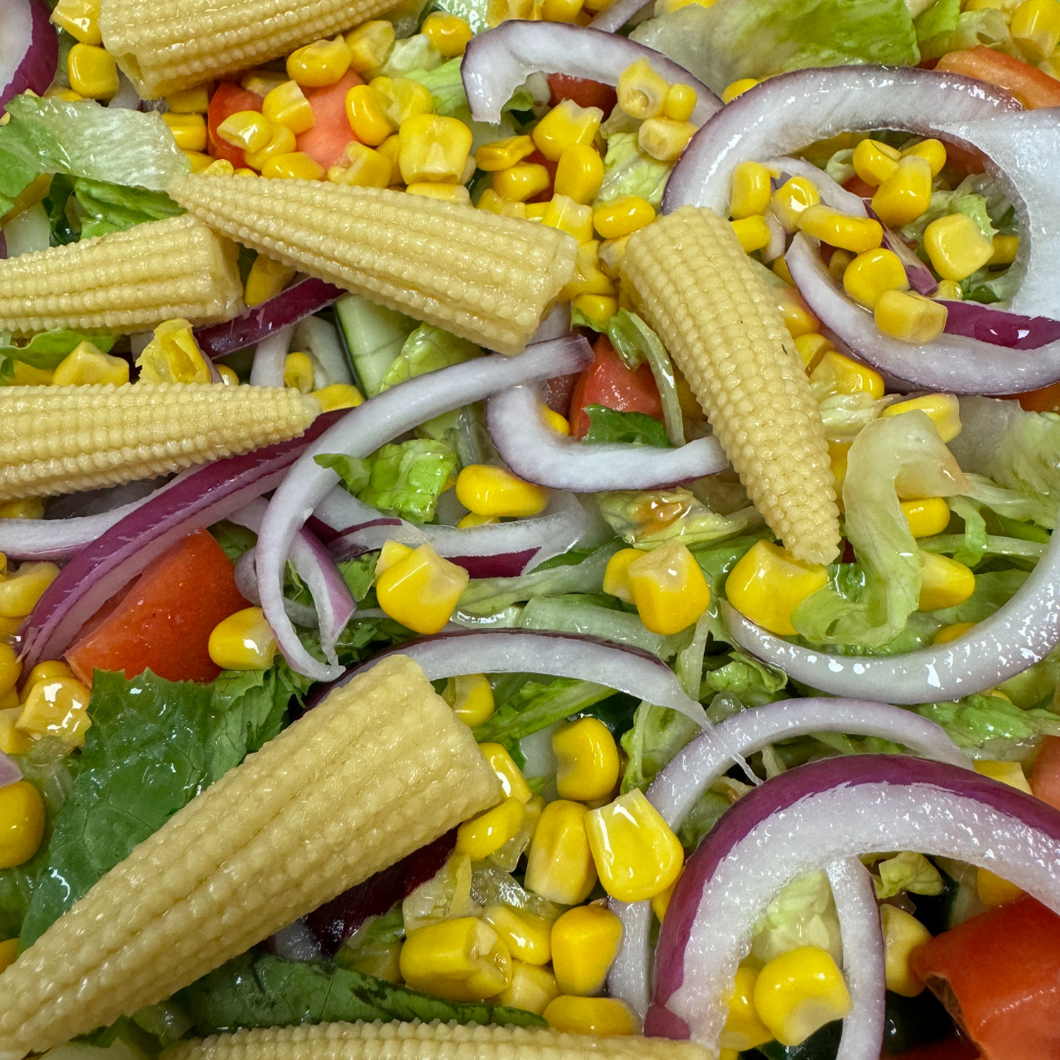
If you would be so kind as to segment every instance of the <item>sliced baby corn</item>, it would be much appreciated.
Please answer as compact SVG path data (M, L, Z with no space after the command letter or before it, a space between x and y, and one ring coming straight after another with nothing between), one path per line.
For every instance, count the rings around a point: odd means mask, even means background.
M319 402L295 389L205 384L136 384L119 385L0 387L0 501L87 490L155 476L300 436L320 412Z
M129 332L148 330L164 320L180 316L196 324L225 321L242 310L242 291L234 245L221 239L189 214L134 226L130 229L0 261L0 329L23 335L63 327L85 332L105 330Z
M502 353L520 352L573 272L577 247L574 238L557 229L448 202L386 190L299 180L193 175L182 179L169 189L171 195L206 224L271 257Z
M0 1057L9 1060L53 1046L160 1000L498 800L500 783L470 733L410 659L395 655L349 682L186 806L114 868L0 976Z
M823 426L800 361L772 298L757 276L728 223L706 208L685 207L632 234L620 270L637 308L659 334L690 385L755 506L786 547L797 559L826 563L837 556L839 537L838 511Z
M711 1053L694 1042L638 1036L601 1037L519 1027L463 1025L454 1023L378 1022L370 1023L338 1023L238 1031L199 1040L177 1042L164 1053L164 1060L513 1060L581 1060L586 1057L616 1060L709 1060Z

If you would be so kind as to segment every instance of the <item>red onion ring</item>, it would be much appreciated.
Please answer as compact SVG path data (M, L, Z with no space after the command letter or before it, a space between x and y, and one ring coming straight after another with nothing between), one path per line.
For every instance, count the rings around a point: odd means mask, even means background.
M685 204L710 207L723 216L727 216L732 171L737 163L793 153L812 143L846 132L898 128L933 137L944 123L993 117L1003 111L1019 109L1020 105L1000 89L956 75L918 69L851 66L795 71L770 78L749 89L716 113L693 137L671 174L663 199L663 212L669 213Z
M41 660L60 658L83 624L110 598L174 542L239 510L255 497L276 487L299 455L337 420L335 412L320 415L301 438L209 463L172 482L82 550L63 569L41 597L23 630L22 659L27 670Z
M696 89L697 102L690 119L699 125L723 106L709 88L683 68L657 51L618 35L564 23L510 20L473 38L467 46L461 67L461 75L473 118L493 124L501 121L502 107L530 74L562 72L567 75L592 80L615 87L622 72L639 58L647 59L654 70L671 83L684 83Z
M998 347L1022 350L1036 350L1049 344L1060 345L1060 321L1045 317L1029 317L994 309L982 303L944 300L948 313L945 330L947 334L964 336Z
M651 5L651 0L614 0L609 6L595 16L588 24L588 28L605 32L614 32L620 29L642 10Z
M260 599L258 592L255 556L257 547L252 547L242 554L237 560L234 566L234 575L237 588L246 600L253 605L260 606ZM298 603L285 597L284 606L289 618L296 624L308 628L317 628L319 623L318 615L314 607Z
M22 772L14 759L4 752L0 750L0 789L1 789L22 779Z
M655 994L645 1025L645 1033L693 1038L714 1049L726 1017L726 999L740 958L748 952L754 924L778 891L795 877L844 859L879 850L914 850L952 857L998 873L1060 913L1060 812L1029 795L985 777L949 765L893 755L861 755L828 759L795 768L752 790L731 807L690 858L676 888L661 930Z
M813 182L818 189L822 203L854 217L868 216L868 209L863 198L848 191L830 177L826 171L803 159L791 156L782 156L767 160L764 164L769 168L780 169L784 177L803 177Z
M251 385L282 387L284 383L284 366L294 325L289 324L277 329L257 343L254 353L249 381Z
M527 481L552 488L588 493L608 490L649 489L718 473L728 467L728 458L715 438L701 438L674 449L628 444L585 444L560 434L547 424L542 414L544 402L540 386L523 385L493 394L487 405L487 421L490 434L499 454L515 474Z
M302 454L274 496L264 517L258 543L257 564L261 604L283 654L294 670L317 680L335 680L341 673L336 666L324 666L305 651L283 608L283 570L293 539L321 501L340 480L335 471L316 464L316 455L335 453L364 458L392 438L430 418L489 396L494 391L522 382L573 372L590 364L592 352L584 337L572 337L534 345L517 356L489 355L416 377L389 389L347 413L343 420L320 436Z
M10 99L27 90L41 96L51 84L57 70L59 49L57 31L50 23L49 9L37 0L0 0L0 26L4 27L0 40L0 113Z

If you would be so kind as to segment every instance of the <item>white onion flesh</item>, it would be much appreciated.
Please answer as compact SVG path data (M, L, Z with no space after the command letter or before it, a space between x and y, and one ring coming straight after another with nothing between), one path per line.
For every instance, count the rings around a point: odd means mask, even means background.
M607 8L595 15L589 24L589 28L606 32L614 32L620 29L642 10L652 6L652 0L615 0Z
M259 386L284 387L284 368L291 335L295 325L286 325L260 341L255 348L249 381L251 385Z

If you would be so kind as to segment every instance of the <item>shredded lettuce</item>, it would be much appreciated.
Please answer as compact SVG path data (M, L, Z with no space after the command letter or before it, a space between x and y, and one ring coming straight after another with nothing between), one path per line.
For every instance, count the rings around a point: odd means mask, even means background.
M1045 735L1060 735L1060 715L1050 709L1036 708L1024 710L1003 697L975 694L958 701L926 704L916 708L918 713L943 727L958 746L970 749L979 749L991 741L1030 741Z
M931 862L919 852L903 851L896 855L878 862L873 873L876 898L881 901L905 892L929 896L940 894L944 883L939 872Z
M424 33L419 33L396 40L386 61L382 66L369 72L368 77L385 76L393 78L408 76L414 72L421 75L426 72L434 70L443 65L445 60Z
M679 539L690 548L709 544L731 537L761 523L761 518L753 507L748 506L725 516L713 511L689 490L680 487L668 490L644 491L615 491L598 495L600 512L616 534L629 544L644 548L649 548L673 539Z
M656 207L660 206L667 179L672 167L669 163L658 162L639 149L636 132L614 132L606 137L607 149L604 160L604 175L602 183L593 201L594 207L602 205L630 195L640 196Z
M817 946L828 951L839 962L842 953L838 917L827 876L823 869L798 877L781 890L756 925L750 955L756 960L763 963L801 946Z
M470 112L461 76L461 58L453 58L439 66L428 69L411 69L405 76L422 84L430 90L435 113L444 116L458 116L462 120L464 111L470 118ZM502 107L502 112L532 110L534 101L529 89L521 86L515 90L512 96ZM491 127L495 132L497 126ZM473 123L480 126L484 123Z
M405 340L398 355L388 368L375 392L380 393L412 378L481 356L482 350L473 343L433 325L421 324Z

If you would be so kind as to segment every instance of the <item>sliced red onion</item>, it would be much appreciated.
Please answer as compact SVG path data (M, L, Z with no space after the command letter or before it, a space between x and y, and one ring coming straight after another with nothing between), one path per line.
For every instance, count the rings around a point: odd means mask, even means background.
M429 542L437 553L465 568L475 578L517 576L528 568L569 550L583 538L592 526L590 516L574 496L568 493L554 493L544 512L538 517L463 529L440 524L416 525L401 519L382 518L377 510L353 497L340 487L335 487L315 509L316 519L330 526L349 528L330 539L328 546L335 558L341 560L381 549L388 539L415 547Z
M221 459L196 469L153 496L79 552L59 573L39 600L24 629L22 657L27 669L42 660L60 658L82 626L102 605L176 541L239 510L255 497L275 488L299 455L337 420L335 412L319 416L301 438L263 448L250 453Z
M700 125L723 105L709 88L696 79L686 70L658 52L619 35L563 23L508 20L493 29L477 35L468 44L461 67L462 79L473 117L477 120L495 124L501 120L502 107L532 73L559 73L595 81L615 87L622 72L639 59L647 59L654 70L671 83L684 83L696 89L697 103L690 120Z
M311 277L299 281L260 305L250 308L227 322L197 328L194 333L201 350L207 357L216 358L252 346L281 328L291 325L331 304L345 292L340 288L319 279Z
M614 0L611 4L592 19L589 24L589 28L605 32L614 32L622 28L642 10L653 5L651 0Z
M1060 344L1060 321L1044 317L1028 317L995 309L981 303L946 300L942 302L948 311L945 333L976 339L993 346L1022 350L1037 350L1049 344Z
M258 594L257 577L255 560L256 548L252 547L240 556L233 567L236 585L242 596L252 605L260 606L260 598ZM285 597L284 603L285 611L293 623L308 628L317 628L319 619L315 608L298 603Z
M4 752L0 750L0 789L1 789L22 779L22 774L20 769L14 759Z
M655 994L645 1025L645 1033L692 1038L716 1050L727 1011L726 1001L740 959L749 951L754 925L779 890L798 876L845 859L881 850L914 850L957 859L997 872L1060 914L1060 812L1029 795L968 770L940 763L892 755L866 755L831 758L792 769L747 793L730 808L691 857L673 895L660 935Z
M316 464L316 455L339 453L364 458L390 439L435 416L489 396L492 392L523 382L576 371L591 363L592 351L583 337L571 337L533 345L517 356L489 355L410 379L350 410L338 425L324 433L305 450L275 494L262 523L257 562L261 603L282 652L293 669L317 680L333 680L341 674L337 667L322 665L303 648L283 608L283 570L294 537L320 503L340 479L335 471Z
M111 109L138 110L142 101L131 81L123 74L119 72L119 88L115 95L107 102L106 106Z
M785 259L792 276L814 314L862 359L881 371L925 389L985 394L1014 394L1043 387L1060 379L1060 340L1029 351L1010 350L973 338L944 334L929 344L919 345L892 338L878 331L872 314L849 299L829 273L812 243L801 232L792 242Z
M988 84L952 74L911 68L852 66L796 71L772 77L740 95L712 117L692 139L671 174L663 199L663 213L687 204L709 207L727 217L732 171L738 163L794 153L815 142L843 133L884 129L901 129L927 136L936 136L944 123L987 118L1021 107L1012 97Z
M470 673L536 673L596 682L644 701L678 711L704 727L709 724L702 706L682 690L672 670L658 658L642 650L569 634L511 629L444 633L403 644L383 654L396 653L409 656L423 668L429 680ZM373 657L373 663L383 656Z
M317 939L307 926L300 919L278 931L266 941L266 947L269 951L282 958L293 961L306 961L322 959L325 955Z
M760 250L762 261L769 264L785 253L787 244L787 233L775 216L771 213L767 213L765 218L770 234L770 242Z
M559 338L569 334L571 329L570 303L563 303L556 306L542 322L527 345Z
M521 385L492 395L487 406L487 421L491 437L498 452L514 473L527 481L552 488L582 492L648 489L690 480L720 472L728 466L728 458L715 438L701 438L674 449L628 444L595 444L583 443L560 434L548 425L542 414L544 401L540 386Z
M887 226L883 224L883 246L897 255L903 264L907 278L913 290L928 297L935 295L938 290L938 284L930 270L916 255L901 237Z
M740 712L706 731L689 743L660 771L648 789L646 795L670 827L677 831L700 797L725 773L732 763L745 758L782 739L822 732L840 732L854 735L873 736L900 743L919 754L962 768L972 768L969 760L940 726L905 709L866 700L820 698L787 699ZM650 902L635 904L611 903L626 928L621 949L608 977L610 993L625 1000L643 1017L648 1005Z
M50 14L48 8L37 0L0 0L0 76L0 112L9 99L28 90L40 95L46 91L54 78L58 63L58 35L55 27L50 24Z
M294 325L287 325L279 328L257 343L254 354L249 381L251 385L259 386L282 387L284 383L284 373L285 361Z

